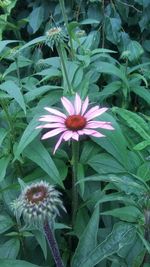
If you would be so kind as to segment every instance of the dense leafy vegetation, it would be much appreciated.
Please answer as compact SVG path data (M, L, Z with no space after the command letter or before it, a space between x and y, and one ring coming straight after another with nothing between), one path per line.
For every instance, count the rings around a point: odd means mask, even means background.
M61 198L67 211L57 218L54 225L56 237L62 258L65 266L78 267L141 267L149 267L150 239L150 128L150 91L149 87L150 77L150 21L150 0L70 0L64 1L50 0L2 0L0 4L0 122L0 199L1 203L0 224L0 265L4 267L12 266L17 267L56 266L47 245L45 238L39 230L25 227L23 221L19 225L12 211L10 203L18 196L20 189L18 177L28 184L41 179L55 185L62 194ZM58 136L41 141L41 129L35 129L39 124L39 117L45 114L44 107L48 106L62 110L61 99L62 95L72 100L76 92L84 99L88 94L91 104L109 108L108 112L103 114L100 119L111 122L115 130L111 131L101 130L107 137L101 138L83 136L79 143L79 157L76 186L79 198L77 212L73 222L71 217L72 209L72 151L70 142L64 142L53 156L53 150ZM51 29L57 32L52 34Z

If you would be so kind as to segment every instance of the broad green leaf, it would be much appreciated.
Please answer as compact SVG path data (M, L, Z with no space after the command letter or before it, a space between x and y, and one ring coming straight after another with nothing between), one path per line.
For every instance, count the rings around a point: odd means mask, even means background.
M104 211L106 212L101 212L101 215L109 215L119 218L121 220L129 222L136 222L143 220L144 220L144 216L143 215L140 211L139 209L134 206L127 206L125 207L117 208L112 210Z
M147 140L143 141L139 143L135 146L134 145L133 149L138 151L139 149L139 151L144 149L148 147L149 145L150 147L150 140Z
M118 124L114 118L110 115L107 113L103 114L102 113L101 120L106 121L111 121L114 128L114 129L115 130L111 131L100 129L100 133L101 132L107 137L101 138L96 138L92 137L92 140L102 147L103 148L115 158L119 162L126 168L127 166L127 159L128 161L127 152L127 148L128 144Z
M9 229L14 225L14 223L9 215L5 214L0 214L0 234L5 232Z
M149 181L150 179L150 162L146 162L144 163L138 168L137 173L138 176L145 181Z
M18 260L10 260L0 259L0 266L7 267L13 266L14 267L43 267L41 266L32 264L26 261Z
M97 201L96 205L100 205L98 204L102 203L116 201L123 202L127 204L127 203L134 204L133 200L127 196L123 193L118 192L120 193L115 193L103 195L103 196L101 195L99 200ZM91 199L92 201L92 198Z
M15 238L13 238L9 240L2 244L0 244L0 258L3 259L15 259L17 256L19 252L20 247L20 243L19 239Z
M132 239L135 237L136 231L134 225L126 223L119 223L114 226L113 230L110 235L108 235L106 239L93 250L90 252L89 253L87 257L83 257L82 262L77 266L80 267L92 267L94 266L106 258L116 253L122 248L127 245L131 243Z
M90 158L90 161L89 159L88 163L96 172L100 174L105 173L118 173L125 172L125 168L118 162L117 162L115 158L114 158L108 154L104 153L100 153L102 154L98 154Z
M149 104L150 104L150 92L142 86L134 86L136 87L132 86L131 89L133 92L143 99Z
M144 52L144 51L141 45L136 41L131 41L127 47L127 49L129 52L128 57L129 61L137 61L141 56Z
M29 19L29 24L33 30L33 34L34 33L38 30L42 23L44 18L44 11L43 6L38 6L40 7L35 7L31 13L30 12Z
M8 133L8 131L4 128L1 127L0 130L0 147L2 145L3 141Z
M103 90L99 93L99 96L101 100L102 101L107 98L115 94L115 92L116 92L121 89L121 87L122 85L120 81L117 81L113 82L105 86Z
M5 41L0 41L0 54L4 48L9 44L11 43L20 42L17 40L5 40L7 41L3 40Z
M40 141L35 141L31 143L30 142L30 146L29 144L24 151L24 155L41 167L51 178L55 183L61 185L62 187L62 181L61 179L58 171L55 164L47 150L45 148Z
M28 42L19 49L18 52L21 52L22 50L34 45L41 43L44 43L46 40L46 36L42 36L38 37Z
M9 66L5 71L3 74L3 78L13 71L16 71L17 72L18 67L19 69L30 65L32 64L32 61L28 59L23 56L19 56L17 60L17 65L16 62L14 62L11 64Z
M73 257L72 263L71 266L74 267L83 266L79 264L82 264L83 258L86 258L89 254L91 251L91 250L95 248L97 244L97 235L99 223L99 208L97 207L93 213L93 214L88 224L80 238L77 248Z
M61 97L62 96L62 92L58 89L62 89L62 88L58 86L54 86L46 85L44 86L36 87L32 90L28 92L24 95L24 100L25 98L26 103L28 103L32 101L41 96L47 92L49 92L51 90L55 90L55 92L57 95L57 97Z
M115 112L125 120L127 124L130 128L134 129L134 131L138 133L141 137L147 140L148 139L150 139L150 133L146 133L149 131L150 131L148 126L144 119L135 113L124 109L122 108L114 107L113 110Z
M95 50L91 51L91 55L94 55L98 53L117 53L117 51L114 51L109 49L101 48L96 48L98 49L93 49Z
M35 237L43 252L45 259L47 258L47 245L46 241L45 236L41 231L37 230L32 230L32 234L33 233Z
M105 21L105 31L107 40L108 40L114 44L118 44L120 40L121 23L121 22L120 18L111 18L110 16L106 16Z
M36 128L39 124L38 120L39 116L35 115L35 117L30 121L23 134L21 138L17 147L16 147L14 152L15 158L14 160L18 159L20 155L27 146L36 138L40 131L40 129L36 129Z
M26 108L23 96L19 87L12 81L7 81L1 84L0 85L0 89L6 92L13 98L14 98L19 105L23 110L26 114Z
M96 62L95 61L95 66L97 71L101 73L111 74L116 76L122 80L126 85L128 88L129 86L128 81L123 71L122 71L117 67L114 65L110 63L105 62L101 62L100 64Z
M143 180L136 176L132 176L128 174L116 174L118 175L112 174L99 175L101 174L97 175L95 175L87 177L86 176L83 180L84 182L91 181L105 181L110 183L110 182L114 184L118 190L124 192L128 195L133 194L138 195L139 197L147 192L147 186L144 182ZM81 180L77 182L79 183L83 181Z
M94 24L98 24L101 22L95 19L91 19L89 18L87 19L82 20L84 21L80 21L81 26L82 25Z
M7 168L9 163L11 159L11 158L10 154L9 156L5 157L7 156L0 158L0 183L5 177Z

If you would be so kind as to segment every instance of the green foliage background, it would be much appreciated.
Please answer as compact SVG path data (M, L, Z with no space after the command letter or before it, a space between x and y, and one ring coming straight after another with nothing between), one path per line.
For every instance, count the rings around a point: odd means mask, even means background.
M46 241L40 233L35 230L25 229L17 224L10 208L10 202L18 195L19 189L17 178L22 178L26 183L41 179L47 180L52 184L56 184L61 191L63 200L67 210L67 214L62 214L55 226L56 236L65 266L78 267L141 267L149 267L150 239L150 190L149 186L150 176L150 91L149 87L150 77L150 0L71 0L65 1L65 14L61 5L64 1L32 0L5 0L0 2L0 130L0 198L1 202L0 225L0 265L4 267L12 266L17 267L55 266L51 254L47 249ZM69 87L64 68L57 47L51 45L45 34L52 27L62 27L65 39L61 47L61 55L64 60L70 85L74 91L79 93L82 98L88 95L92 103L110 107L109 113L102 116L103 120L111 121L115 129L114 133L105 131L106 138L84 138L80 145L80 161L78 165L78 189L80 201L76 220L72 231L70 214L71 204L71 188L70 184L71 174L71 147L64 143L54 157L52 153L56 138L44 142L40 142L40 130L34 130L38 123L38 119L43 113L43 106L55 106L60 107L60 97L66 94L69 98ZM73 236L73 247L69 245L70 236Z

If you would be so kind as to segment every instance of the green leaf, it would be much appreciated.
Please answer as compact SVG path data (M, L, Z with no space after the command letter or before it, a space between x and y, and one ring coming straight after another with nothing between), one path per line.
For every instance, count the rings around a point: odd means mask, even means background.
M10 154L9 156L0 158L0 183L5 177L7 168L9 163L11 159L11 158Z
M105 173L114 173L125 172L125 171L124 167L111 156L110 155L105 153L100 153L102 154L98 154L90 158L90 161L89 159L88 163L94 170L100 174Z
M1 84L0 85L0 89L7 92L12 98L14 98L19 105L23 110L26 115L26 108L23 96L21 92L19 87L12 81L7 81Z
M36 87L32 90L28 92L24 95L24 100L25 98L26 103L28 103L45 94L45 93L50 91L51 90L55 90L55 94L57 94L57 97L61 97L62 95L61 91L58 89L62 89L62 88L58 86L54 86L46 85L44 86Z
M12 43L19 42L19 40L6 40L8 41L3 40L5 41L0 41L0 54L4 48L9 44Z
M13 238L9 240L2 244L0 244L0 258L3 259L1 258L6 259L15 259L17 256L19 252L20 247L20 243L19 239Z
M105 99L113 95L115 95L115 91L116 92L121 89L121 88L122 85L120 81L116 81L114 82L113 82L105 86L103 90L99 93L99 96L101 100L101 102Z
M1 127L0 130L0 147L2 145L3 141L8 133L8 131L4 128Z
M145 131L149 131L149 128L147 124L142 117L141 117L135 113L124 109L122 108L115 107L114 109L113 107L113 111L115 112L125 120L127 125L140 135L143 139L150 139L150 135Z
M137 173L138 176L145 181L149 181L150 179L150 162L146 162L144 163L138 168Z
M97 71L101 73L111 74L116 76L122 80L126 85L128 88L129 86L128 81L123 71L122 71L113 64L105 62L101 62L100 64L96 62L95 61L95 66Z
M109 215L119 218L121 220L123 220L129 222L137 222L142 219L144 220L144 216L143 215L140 211L139 209L134 206L125 206L127 207L117 208L112 210L104 211L106 212L101 212L101 215Z
M58 171L55 164L47 150L45 148L40 141L35 141L31 143L30 144L26 149L25 148L24 155L41 167L51 178L55 183L60 185L63 186L62 181L61 179Z
M9 215L5 214L1 214L0 217L0 234L5 232L9 229L14 225L14 223Z
M9 66L5 71L3 74L3 78L13 71L17 71L18 67L19 69L27 66L28 66L32 64L32 61L28 59L23 56L19 56L17 60L17 65L16 62L14 62L11 64Z
M136 195L140 197L147 192L147 187L143 180L136 176L132 176L128 174L116 174L118 175L112 174L99 175L101 174L97 175L95 175L87 177L86 176L83 180L84 182L89 181L104 181L113 183L119 191L125 192L128 195L132 195L130 194ZM78 183L83 181L81 180Z
M102 113L101 120L102 120L111 122L115 130L111 131L101 129L101 132L107 137L101 138L96 138L92 137L92 140L103 148L115 158L116 158L118 162L120 162L126 169L127 165L127 147L128 145L126 140L118 124L112 116L107 113L103 114Z
M23 133L19 143L17 147L16 147L14 152L15 158L14 160L18 159L20 155L27 146L36 138L40 131L40 129L36 129L36 128L39 124L38 118L40 117L37 115L35 115L35 116L30 122Z
M118 250L131 243L132 239L135 237L136 231L135 227L133 225L126 223L119 223L114 226L113 230L110 235L108 235L106 239L93 250L90 252L89 253L87 257L83 257L82 262L77 266L80 267L92 267L94 266L106 258L118 252Z
M127 47L127 49L129 52L128 57L129 61L137 61L141 56L144 52L144 51L141 45L136 41L131 41Z
M106 16L105 19L105 26L106 36L107 40L108 40L114 44L118 44L120 40L121 23L121 20L118 18L112 18L108 16Z
M33 30L33 33L35 33L40 27L43 21L44 17L44 11L43 6L38 6L40 7L35 7L31 13L30 12L29 19L29 24Z
M18 260L6 260L0 259L0 266L7 267L13 266L14 267L40 267L39 265L35 265L30 263L26 261Z
M142 86L134 86L136 87L132 86L131 88L131 92L132 91L137 95L146 101L146 103L150 104L150 92Z
M32 230L32 234L33 233L35 237L43 252L45 259L47 258L47 245L46 240L44 235L41 231L37 230Z
M95 19L87 18L89 19L85 19L81 21L80 22L81 25L96 24L99 24L101 22Z
M40 43L44 43L46 40L46 36L42 36L38 37L28 42L19 49L18 49L17 53L18 51L18 53L25 49L29 47Z
M97 235L99 223L99 208L97 207L93 213L93 214L90 220L81 237L78 244L77 248L73 257L72 263L71 266L73 267L77 267L82 266L83 257L84 258L86 258L89 254L91 251L91 250L95 248L97 244Z
M139 143L135 146L134 145L133 149L139 151L144 149L148 146L150 146L150 140L146 140L144 141L143 141Z

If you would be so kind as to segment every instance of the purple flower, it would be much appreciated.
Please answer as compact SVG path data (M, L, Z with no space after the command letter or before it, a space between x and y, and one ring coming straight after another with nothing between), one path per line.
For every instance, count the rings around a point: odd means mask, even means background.
M63 140L67 141L71 139L78 141L80 135L88 135L96 137L104 137L104 135L94 129L101 128L109 130L114 130L110 122L93 120L95 118L106 112L108 108L101 108L97 105L93 107L88 110L89 100L88 96L83 102L80 97L76 92L74 103L70 101L65 97L61 97L61 101L68 114L67 115L57 110L52 108L46 107L44 108L51 114L47 115L44 115L38 120L47 123L36 128L43 128L52 129L43 135L41 139L46 139L52 137L56 135L61 134L56 144L54 150L54 154L58 148Z

